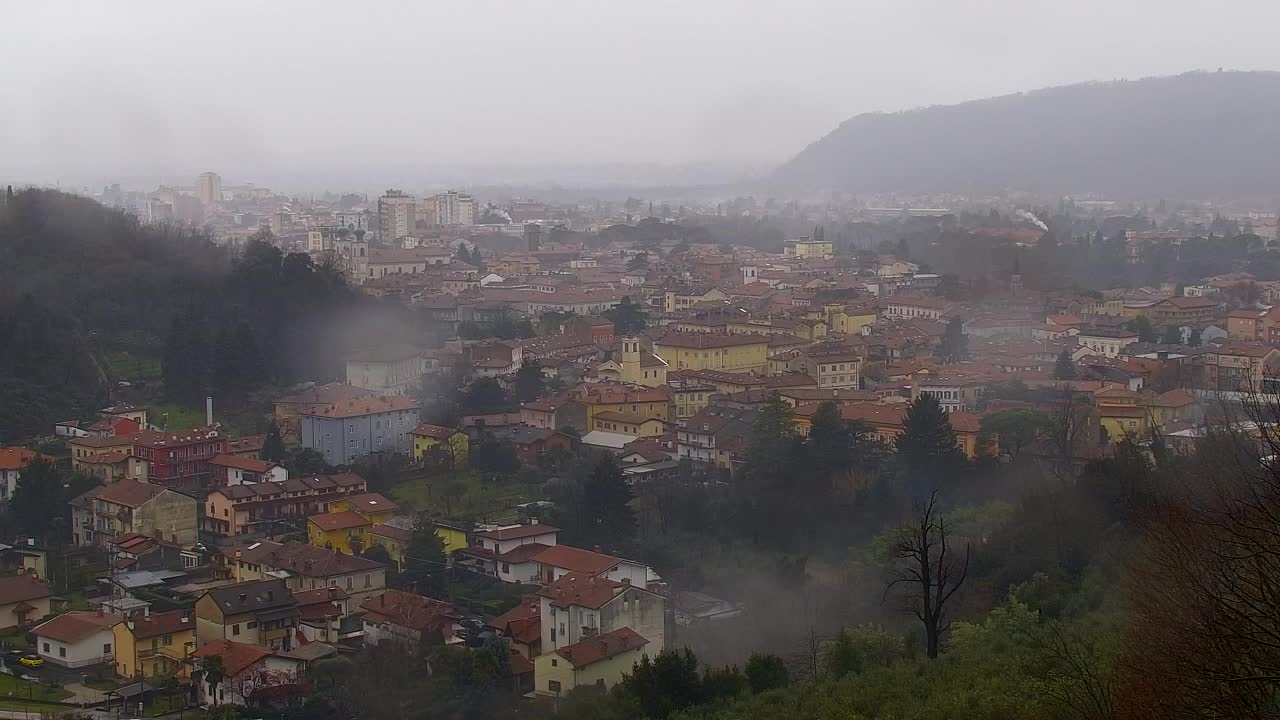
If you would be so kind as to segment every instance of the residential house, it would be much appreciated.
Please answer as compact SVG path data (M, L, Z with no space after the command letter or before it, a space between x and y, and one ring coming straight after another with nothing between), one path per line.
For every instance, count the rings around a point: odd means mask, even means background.
M217 455L209 461L214 473L214 484L219 487L264 482L282 482L288 479L288 471L282 465L249 457L229 454Z
M394 517L399 508L396 504L376 492L357 495L351 495L332 501L329 512L311 515L307 521L308 543L352 555L360 555L370 544L367 534L373 525L385 523Z
M565 320L561 327L561 332L565 335L588 339L594 343L603 344L611 342L614 337L615 327L613 321L600 316L574 316Z
M587 550L566 545L552 545L533 556L533 560L538 566L539 579L540 584L550 584L569 573L579 573L620 582L626 582L642 589L647 588L650 568L644 564L607 555L597 551Z
M1273 306L1265 310L1243 308L1231 311L1226 316L1228 337L1233 340L1276 344L1280 337L1280 306Z
M806 376L816 379L818 389L859 388L863 358L859 352L850 348L816 348L810 351L801 350L798 359L801 364L801 370Z
M1158 428L1165 428L1173 423L1196 423L1202 419L1203 413L1199 403L1193 394L1184 388L1176 388L1166 392L1140 399L1139 404L1147 409L1151 420Z
M160 613L146 613L120 620L112 627L115 649L114 658L116 675L120 677L142 679L172 675L184 678L189 677L192 666L189 659L196 648L195 617L193 610L183 609Z
M273 482L229 486L210 493L205 501L206 507L201 519L203 532L222 537L249 535L299 521L318 512L328 512L333 501L345 496L367 492L367 482L353 473L336 474L294 478L279 483Z
M532 558L539 552L557 544L558 528L537 523L476 530L470 534L468 546L455 552L455 563L465 569L493 576L508 582L535 582L539 574L539 568Z
M567 451L571 450L573 446L573 438L566 434L551 428L532 427L525 425L518 425L509 428L505 437L513 446L517 457L522 464L537 465L541 457L550 450L557 448Z
M470 441L466 433L459 430L420 422L411 432L413 439L413 459L418 462L424 462L436 467L465 469L468 465Z
M149 475L148 463L128 450L115 450L82 458L78 461L79 471L97 477L104 485L128 478L145 482Z
M94 461L98 455L114 453L132 454L133 444L131 435L103 437L93 436L74 437L67 439L66 444L71 457L71 465L73 471L90 471L84 465Z
M521 597L520 604L490 621L486 624L497 631L500 635L509 639L513 650L526 659L532 659L541 654L541 623L539 598L535 595Z
M713 287L706 288L683 288L666 290L662 297L663 303L663 312L671 313L681 309L689 308L704 302L725 300L729 297L720 290Z
M946 300L933 296L920 296L896 295L888 300L883 314L886 319L905 320L925 319L940 320L947 308Z
M1080 329L1079 334L1075 336L1078 343L1093 353L1112 358L1119 356L1125 347L1138 341L1138 336L1136 332L1116 327L1089 327Z
M46 661L65 668L79 668L113 662L114 641L112 628L123 617L100 610L94 611L68 611L31 629L37 654Z
M620 682L647 653L655 653L648 640L627 626L575 643L534 658L535 676L535 691L537 695L558 697L578 687L594 687L607 688Z
M287 445L298 445L301 441L300 416L303 413L313 413L333 405L347 401L367 398L375 395L375 391L343 383L331 383L312 387L276 400L273 405L273 418Z
M313 590L295 591L294 596L300 615L300 630L308 642L335 643L356 631L354 627L344 628L344 619L351 615L352 607L349 596L343 589L336 587L326 587Z
M307 543L278 543L260 540L245 547L222 548L223 556L227 558L232 577L241 582L279 577L287 579L288 587L293 590L310 590L325 587L338 587L344 589L355 602L381 591L385 586L385 565L369 559L341 553Z
M1277 380L1280 376L1280 350L1264 344L1236 341L1211 343L1206 350L1191 358L1200 371L1196 386L1208 390L1238 392L1258 392L1271 393L1276 391Z
M199 646L203 647L216 641L225 640L286 652L293 647L295 632L299 624L300 614L293 594L283 579L273 578L221 586L205 591L197 600L194 607L196 640Z
M418 426L418 402L408 398L396 396L384 396L336 403L325 408L300 414L302 446L319 451L329 465L348 465L358 459L374 454L410 454L413 449L412 429Z
M1183 326L1202 327L1213 322L1217 316L1219 304L1217 299L1209 297L1169 297L1152 304L1146 311L1147 316L1157 325L1166 326Z
M906 403L883 404L877 403L853 403L844 405L841 409L841 416L846 420L854 420L866 423L872 437L886 443L891 444L902 434L907 408ZM961 448L970 459L992 452L996 449L986 438L980 438L980 421L976 415L960 411L954 411L948 416ZM798 421L798 428L802 433L807 431L807 426L802 426Z
M29 572L11 575L0 576L0 629L25 626L50 614L50 592L48 586Z
M2 447L0 451L0 501L6 501L12 497L17 485L17 480L23 469L40 455L34 451L18 447ZM52 461L54 459L46 457L46 460Z
M464 616L459 609L445 602L399 590L387 590L375 596L367 598L359 606L364 613L364 639L367 644L389 646L403 653L413 653L425 645L437 642L451 643L456 642L460 622Z
M146 406L136 406L129 403L122 402L99 410L99 416L105 418L113 418L126 419L137 424L142 429L148 428L148 412Z
M385 551L397 570L403 570L405 552L412 539L413 531L411 527L403 527L397 524L378 523L366 530L366 538L369 545L380 547ZM447 555L458 547L450 548L446 545L445 551Z
M201 492L214 485L214 467L208 462L218 455L226 453L228 448L228 437L217 427L186 429L178 432L143 431L124 436L132 440L132 453L148 463L148 482L187 492Z
M538 592L540 598L541 638L543 652L547 653L624 628L629 628L647 638L651 643L649 651L656 654L665 649L666 597L633 585L625 579L618 581L585 573L566 573Z
M211 684L207 675L202 675L199 687L203 705L233 705L248 706L268 694L292 688L297 692L302 692L301 686L304 661L257 646L225 639L220 639L202 645L191 655L199 664L209 657L220 657L224 676L216 687Z
M585 431L594 425L595 415L602 412L620 412L665 420L670 420L670 393L666 387L649 388L640 386L610 383L583 383L571 391L573 398L585 408L585 423L582 429Z
M709 464L724 470L731 470L737 457L737 453L745 447L745 441L757 413L750 410L708 407L688 419L683 426L676 429L677 458Z
M665 362L668 368L678 370L720 370L734 372L763 372L768 368L769 336L756 334L698 333L669 332L653 339L653 352Z
M621 412L607 411L594 414L594 425L588 429L592 431L602 431L642 437L656 437L664 434L668 429L669 423L665 420L657 418L650 418Z
M163 486L140 482L132 479L123 479L115 483L92 488L71 501L73 518L72 533L74 543L79 546L95 546L106 548L112 539L125 533L135 533L165 540L178 545L191 546L197 542L199 502L194 498Z
M560 429L566 426L572 426L580 429L585 427L585 409L571 397L569 393L562 393L522 403L520 410L520 420L523 424L538 428Z
M1112 442L1118 442L1127 438L1144 438L1149 430L1149 421L1150 413L1147 408L1138 406L1138 393L1121 386L1109 386L1101 389L1093 394L1092 398L1100 425Z

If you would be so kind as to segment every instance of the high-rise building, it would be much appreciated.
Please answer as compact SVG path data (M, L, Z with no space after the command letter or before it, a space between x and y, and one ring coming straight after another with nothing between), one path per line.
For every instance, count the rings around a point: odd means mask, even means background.
M475 218L475 204L472 196L454 191L450 191L427 198L427 206L429 210L434 208L434 225L473 225Z
M417 199L399 190L391 189L378 199L378 210L379 236L384 242L391 241L414 234L417 217Z
M195 184L195 193L200 202L206 206L218 204L222 202L222 193L221 178L217 173L205 172L197 176Z

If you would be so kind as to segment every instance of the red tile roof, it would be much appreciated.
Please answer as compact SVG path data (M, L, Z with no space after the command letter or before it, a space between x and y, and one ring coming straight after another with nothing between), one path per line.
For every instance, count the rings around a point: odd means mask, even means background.
M213 641L202 646L192 653L192 657L199 658L218 656L222 658L224 672L229 677L233 677L250 668L263 659L274 654L267 650L259 647L223 639Z
M314 524L325 532L359 527L369 524L368 520L357 513L350 511L317 514L308 517L308 521Z
M19 470L25 467L39 454L26 448L8 447L4 447L0 449L0 470ZM52 458L46 457L46 459L52 461Z
M429 630L439 628L448 622L463 617L457 608L445 602L407 592L396 590L387 590L379 596L362 601L361 608L366 611L366 620L375 623L389 623L417 630Z
M346 502L351 509L366 512L394 512L399 510L399 506L381 494L369 492L345 497L340 500Z
M445 440L462 431L456 429L425 423L420 423L410 432L414 435L430 437L440 440Z
M636 650L648 644L649 641L628 627L623 627L609 633L582 641L556 651L559 655L567 660L576 668L581 668L594 663L611 658L626 652Z
M48 586L36 578L26 574L0 576L0 606L49 597L50 593Z
M564 609L575 605L595 609L601 608L630 586L604 577L580 572L569 572L538 592L540 596L549 598L552 606Z
M496 556L499 561L507 563L522 563L527 562L543 551L554 546L541 543L528 543L520 545L508 552L500 554Z
M96 499L136 509L166 490L163 486L149 484L126 478L114 483L101 487L96 495Z
M219 454L209 460L209 464L242 470L255 473L266 473L276 466L274 463L243 456L228 454Z
M192 630L194 626L194 610L176 610L171 612L155 613L145 617L134 617L132 632L135 639L142 639Z
M532 558L541 564L563 569L573 572L596 574L607 571L617 566L620 562L619 558L566 545L557 545L546 549Z
M122 620L122 616L109 613L70 611L54 618L32 629L32 633L38 637L48 638L65 643L76 643L100 631L107 630Z
M376 396L378 397L363 398L341 401L315 410L299 413L303 415L332 418L351 418L381 413L396 412L417 409L418 404L415 400L401 396Z

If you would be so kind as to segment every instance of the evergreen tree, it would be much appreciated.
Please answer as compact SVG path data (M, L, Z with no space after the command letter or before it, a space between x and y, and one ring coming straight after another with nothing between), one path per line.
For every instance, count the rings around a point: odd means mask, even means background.
M1064 349L1058 356L1055 363L1054 375L1055 379L1062 380L1072 380L1076 379L1076 369L1069 353Z
M1182 344L1183 340L1183 336L1181 328L1175 324L1171 323L1165 327L1163 336L1161 340L1162 343L1171 345Z
M898 240L895 256L899 261L910 261L910 248L906 238L903 237Z
M968 339L963 330L963 322L959 319L952 319L947 323L940 350L943 361L948 364L953 364L966 359Z
M278 425L273 421L264 439L263 447L261 453L261 458L266 461L282 464L286 461L286 449Z
M1186 343L1192 347L1200 347L1203 341L1202 336L1202 330L1199 328L1193 328Z
M896 440L895 444L901 466L914 491L929 487L949 474L963 469L967 462L950 421L937 399L927 394L921 394L908 408L902 433Z
M209 378L210 354L208 331L203 314L192 305L173 318L166 341L162 362L162 374L166 395L172 399L184 402L197 402L206 391Z
M636 528L636 519L634 511L630 506L633 496L620 467L612 454L604 454L584 483L582 490L582 516L586 526L583 530L599 544L612 550L625 546L634 536Z
M789 675L784 661L776 655L768 654L752 654L743 668L752 693L757 694L770 690L786 687L789 683Z
M534 400L541 396L545 390L545 380L540 362L535 358L524 362L521 368L517 371L514 382L514 393L517 402L524 403Z
M1127 327L1138 334L1138 338L1139 342L1148 343L1154 343L1158 341L1158 337L1151 321L1145 316L1139 316L1127 324Z
M445 547L443 541L437 533L434 524L424 518L419 518L404 552L404 567L401 576L402 582L416 593L438 599L447 599L448 592Z
M38 454L29 464L20 471L11 501L11 508L20 525L29 536L40 539L47 544L56 524L56 518L63 517L66 500L62 495L63 476L53 463Z
M624 296L615 308L604 311L601 315L614 322L614 330L616 335L624 335L638 333L646 328L646 313L643 307L633 302L629 296Z
M482 377L474 381L468 388L463 399L464 408L470 413L477 414L490 414L500 412L506 409L508 405L506 394L500 384L494 378Z
M740 515L743 531L758 541L763 540L761 532L789 533L793 528L779 524L776 509L795 501L792 490L800 445L791 408L775 393L766 403L752 425L742 476L743 492L737 494L742 507Z
M699 673L697 657L686 647L683 652L663 651L652 659L647 655L643 656L622 683L622 692L632 695L638 703L644 717L656 720L664 720L676 711L698 704L705 701L702 677Z

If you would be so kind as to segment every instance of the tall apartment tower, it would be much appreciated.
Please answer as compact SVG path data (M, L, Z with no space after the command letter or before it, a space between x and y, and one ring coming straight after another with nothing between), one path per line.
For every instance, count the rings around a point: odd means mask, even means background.
M205 172L197 176L195 184L195 194L198 200L205 206L209 206L221 203L222 197L221 177L217 174L212 172Z
M385 242L390 242L414 234L417 218L417 199L399 190L391 189L378 199L378 228L380 238Z
M473 225L475 218L475 204L472 196L454 191L449 191L428 198L428 211L434 204L434 224L439 225Z

